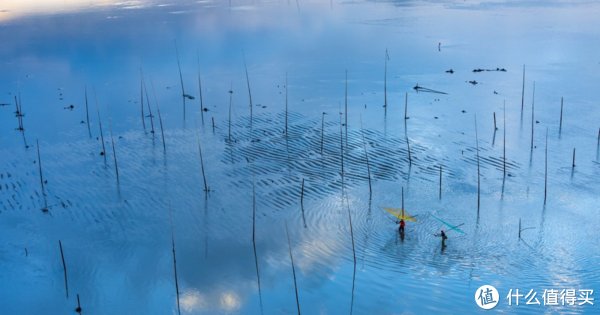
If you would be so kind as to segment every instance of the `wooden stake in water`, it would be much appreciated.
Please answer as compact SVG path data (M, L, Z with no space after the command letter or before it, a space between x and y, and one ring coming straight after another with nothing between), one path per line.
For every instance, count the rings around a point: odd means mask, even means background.
M163 125L162 118L161 114L160 109L157 102L157 111L159 119L159 123L161 132L161 135L163 147L163 152L165 156L166 154L166 145L164 131Z
M77 308L75 309L76 313L80 314L81 315L82 312L82 308L81 307L79 294L75 295L77 296Z
M97 109L97 114L99 122L100 140L101 140L102 150L100 154L103 156L105 167L107 163L105 144L103 134L102 124L101 121L101 117L98 108ZM96 102L96 107L97 105L97 100Z
M521 232L522 230L521 225L522 227L521 222L521 218L519 218L519 225L518 236L520 240L521 238Z
M439 200L441 200L442 196L442 165L439 165Z
M69 296L68 286L67 269L67 267L65 261L62 243L60 239L59 241L59 246L61 257L63 268L65 285L66 295L67 300Z
M177 303L178 314L180 315L181 314L180 307L180 297L178 281L177 267L176 258L176 251L174 239L174 234L172 230L172 251L173 257L174 277L176 293Z
M503 183L506 177L506 118L505 103L504 101L503 110Z
M524 97L525 79L525 65L523 65L523 71L522 88L522 94L521 111L521 115L523 114L524 106Z
M111 140L113 155L115 170L117 185L120 186L119 174L117 158L114 140L113 135L111 130Z
M201 75L200 71L199 52L198 55L198 86L199 90L200 108L201 118L203 126L204 126L204 118L203 111L204 113L203 97L202 90Z
M407 101L408 95L406 91L405 96L405 101L404 114L405 126L406 124L406 120L408 119L407 108L407 103L408 103Z
M480 206L480 158L479 153L478 136L478 132L476 116L475 114L475 126L476 144L476 148L477 168L477 212L479 216Z
M142 78L140 82L140 109L141 119L144 131L145 134L147 132L146 127L145 121L144 104L144 86L143 75ZM141 69L140 72L142 71Z
M43 211L41 212L47 212L49 211L47 201L47 196L45 190L45 186L43 178L42 166L40 153L39 142L40 141L36 140L37 147L38 167L40 180L42 195L44 202L44 206L41 210Z
M576 148L573 148L572 161L572 167L573 169L576 165L575 162Z
M296 277L295 268L292 252L291 247L291 243L288 230L287 224L287 222L285 226L286 232L286 237L287 235L289 254L292 268L294 284L296 300L297 307L297 311L298 315L300 315L301 314L300 307L298 289Z
M321 156L323 155L324 139L324 117L326 113L324 112L322 112L322 116L321 133L320 151Z
M183 112L183 120L185 124L186 118L186 98L187 96L185 92L182 74L180 63L179 55L176 41L175 43L175 48L176 52L177 62L179 73L181 88L182 92Z
M247 86L249 98L250 116L250 125L252 128L253 116L253 108L251 91L248 72L247 66L245 61L244 59L244 64L246 77L247 81Z
M561 106L560 113L559 130L559 135L560 135L562 130L563 114L563 97L561 97Z
M198 135L198 144L199 154L201 165L202 177L203 175L204 190L205 194L209 192L210 190L207 184L205 173L205 169L203 161L203 157L201 145L200 140Z
M369 190L369 198L370 200L372 196L372 192L371 177L370 166L366 144L365 138L364 136L364 132L361 127L361 131L363 146L367 167L368 178Z
M345 74L345 121L345 145L347 149L348 141L348 72L346 69Z
M160 108L158 105L158 99L156 96L156 90L154 87L154 83L151 79L150 82L151 86L152 84L152 93L154 96L154 103L156 103L156 110L158 113L158 123L160 127L160 134L162 139L163 149L163 155L167 155L167 146L165 142L165 132L163 128L162 120L162 116L160 114ZM152 123L153 127L152 128L154 131L154 123ZM152 115L152 112L150 112L150 115ZM150 106L150 104L147 105ZM154 138L154 133L153 136Z
M533 83L533 87L532 106L531 125L531 144L530 149L533 150L534 144L534 127L535 123L534 118L534 114L535 106L534 108L535 98L535 80Z
M409 167L412 166L412 157L411 153L410 144L408 136L406 136L406 140L408 155L409 163Z
M89 116L89 109L87 93L87 87L85 87L85 99L86 117L86 123L88 131L89 137L90 138L92 138L91 131Z
M154 141L155 134L154 119L150 103L150 99L148 95L148 91L147 87L144 82L144 91L146 96L146 100L147 108L149 113L148 115L150 119L151 127L151 133ZM155 101L158 105L158 102L154 88L153 82L151 82L154 95Z
M348 214L350 229L350 234L352 243L353 261L353 268L352 289L350 314L354 313L353 312L354 292L355 287L356 267L357 260L356 259L355 245L353 231L352 217L351 214L347 194L346 197L346 203Z
M286 71L285 84L285 131L286 141L287 143L288 135L288 75Z
M544 205L546 204L547 196L547 182L548 162L548 127L546 130L545 153L545 165L544 192Z
M494 111L493 113L494 129L494 130L498 130L496 122L496 115Z
M384 77L384 111L387 113L387 71L387 63L389 59L388 51L386 47L385 56Z
M252 222L253 220L252 238L253 248L255 264L257 279L257 283L259 295L259 299L261 311L261 315L263 311L262 295L259 268L257 255L256 244L256 202L255 183L253 178L252 186L253 192L253 201L252 199L253 207Z
M232 109L232 96L233 92L232 88L232 84L231 82L231 87L228 93L230 94L229 106L228 123L228 142L231 142L231 127Z

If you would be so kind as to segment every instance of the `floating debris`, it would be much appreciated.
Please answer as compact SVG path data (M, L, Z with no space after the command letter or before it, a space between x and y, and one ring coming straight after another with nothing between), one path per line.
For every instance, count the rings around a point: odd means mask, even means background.
M414 86L413 89L418 92L425 92L441 94L448 94L448 93L431 89L423 87L422 87L417 84L417 85Z

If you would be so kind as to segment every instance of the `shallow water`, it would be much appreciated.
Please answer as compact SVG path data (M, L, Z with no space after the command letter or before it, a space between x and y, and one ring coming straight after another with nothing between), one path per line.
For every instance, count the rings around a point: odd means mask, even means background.
M508 290L537 291L540 302L544 289L597 289L600 285L600 251L597 240L600 162L597 139L600 117L595 90L600 78L598 3L418 2L406 1L366 2L205 1L183 4L154 1L106 2L101 6L60 4L49 10L0 3L1 75L0 108L0 283L0 310L6 314L71 313L79 293L84 314L177 314L172 243L174 239L181 312L187 314L244 313L297 313L286 231L288 227L301 309L303 313L473 313L479 310L472 297L479 286L491 283L501 292L496 312L597 314L597 305L563 306L508 305ZM402 188L407 212L418 217L401 241L394 220L382 207L400 207ZM144 117L145 133L140 113L140 85L143 78L154 120ZM435 217L461 227L465 234L450 230L446 249L433 234L448 228ZM43 213L44 201L37 164L36 139L39 143L49 213ZM477 118L481 176L481 208L477 211L477 158L475 114ZM16 131L15 98L20 99L25 133ZM67 299L58 240L62 241L70 291ZM201 143L209 194L205 196L197 141ZM176 49L179 55L186 98L184 118ZM102 121L107 157L100 156L99 115ZM548 136L547 201L544 205L546 131ZM201 114L197 73L201 73L202 99L208 111ZM255 235L256 261L253 244L253 182L256 202ZM114 137L119 173L118 186L110 134ZM86 126L85 94L87 89L91 137ZM344 123L346 69L348 104L347 129ZM387 108L383 107L387 48ZM415 84L447 94L414 91ZM164 126L165 152L158 120L158 106ZM523 64L526 68L523 110L521 97ZM531 146L532 104L535 104L533 150ZM245 63L251 87L252 119L246 78ZM561 96L564 100L562 129L559 125ZM231 140L229 134L229 102L232 108ZM439 196L439 165L442 169L441 200ZM507 176L503 181L504 141ZM572 148L576 148L576 167L572 167ZM286 94L288 131L285 135ZM369 196L368 170L373 181ZM472 72L478 68L503 71ZM524 229L519 240L519 219ZM493 112L499 129L494 131ZM406 96L408 119L404 118Z

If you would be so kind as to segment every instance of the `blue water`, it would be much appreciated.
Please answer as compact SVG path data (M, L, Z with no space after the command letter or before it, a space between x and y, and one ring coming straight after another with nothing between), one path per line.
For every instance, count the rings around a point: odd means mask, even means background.
M300 310L304 313L447 314L485 312L476 305L473 294L484 283L497 287L501 299L493 312L598 314L598 305L548 306L508 305L508 290L536 291L539 302L545 289L597 290L600 286L600 249L597 243L600 161L598 143L600 115L596 90L600 77L598 3L547 2L287 1L207 1L166 3L149 0L124 2L108 1L101 5L58 3L45 8L10 2L0 4L0 104L0 148L0 312L4 314L63 314L75 311L78 293L84 314L178 314L172 245L174 240L181 314L285 314L298 312L289 250L293 256ZM402 241L393 218L382 207L401 207L402 190L406 211L418 220L409 223ZM477 157L475 118L477 122L481 177L481 202L477 210ZM24 132L17 130L15 96L21 107ZM69 294L67 298L59 242L63 243ZM99 116L102 123L107 162L100 154ZM205 195L198 142L201 146L209 193ZM45 195L40 184L36 140L39 144ZM446 229L449 238L444 249L436 232ZM200 75L205 112L201 112L198 76ZM88 133L85 102L87 90L91 138ZM178 59L185 93L185 122ZM114 140L119 182L116 175L111 136ZM253 247L253 195L255 202L255 243ZM415 85L447 94L413 90ZM464 234L451 229L436 218L460 228ZM140 110L141 96L144 100L144 131ZM248 74L252 103L251 113L245 66ZM163 143L158 113L159 107L164 131ZM544 205L544 183L547 176L547 199ZM523 65L525 69L525 87L522 99ZM372 191L369 195L368 170L371 174ZM563 120L560 128L561 97L563 101ZM45 198L49 211L43 212Z

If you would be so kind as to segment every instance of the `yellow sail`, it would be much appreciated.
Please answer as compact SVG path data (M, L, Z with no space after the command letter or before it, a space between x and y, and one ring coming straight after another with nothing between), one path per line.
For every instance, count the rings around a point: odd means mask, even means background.
M403 220L407 221L416 222L416 218L407 214L406 211L400 208L392 208L384 207L383 209L394 216L395 217L399 220L403 219Z

